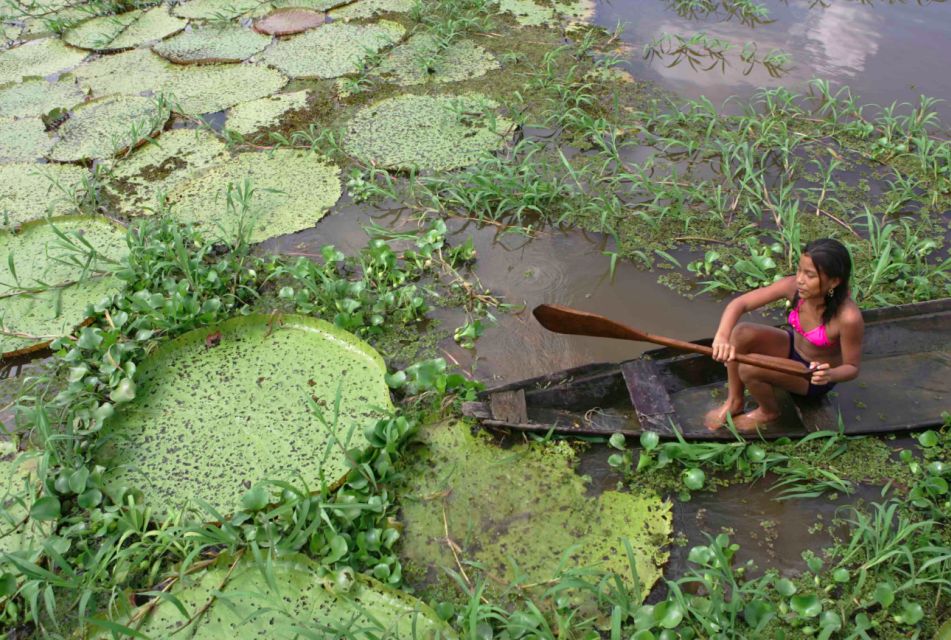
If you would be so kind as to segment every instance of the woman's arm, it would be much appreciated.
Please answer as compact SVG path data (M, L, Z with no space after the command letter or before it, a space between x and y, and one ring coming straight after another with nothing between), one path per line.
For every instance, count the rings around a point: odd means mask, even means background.
M840 337L842 364L831 369L827 363L812 362L810 368L815 370L810 381L816 385L822 385L834 382L844 382L856 378L859 374L864 333L864 321L860 310L853 304L847 309L843 310L840 316Z
M795 276L789 276L769 285L746 293L732 300L725 308L712 344L714 359L721 362L731 360L735 354L735 349L730 343L730 336L739 319L743 314L784 298L791 299L796 291Z

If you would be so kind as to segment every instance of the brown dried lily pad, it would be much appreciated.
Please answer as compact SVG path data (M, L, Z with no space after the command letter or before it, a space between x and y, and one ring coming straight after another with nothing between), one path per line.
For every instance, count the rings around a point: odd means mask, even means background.
M253 28L259 33L277 36L284 36L299 33L319 26L325 22L326 14L306 9L291 8L276 10L263 18L255 21Z

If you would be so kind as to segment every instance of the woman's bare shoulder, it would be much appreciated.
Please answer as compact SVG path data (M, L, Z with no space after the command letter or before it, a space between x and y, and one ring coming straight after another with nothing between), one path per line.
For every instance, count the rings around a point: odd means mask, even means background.
M864 321L861 310L853 300L849 297L842 305L837 315L839 321L843 326L854 327L859 327L864 326Z

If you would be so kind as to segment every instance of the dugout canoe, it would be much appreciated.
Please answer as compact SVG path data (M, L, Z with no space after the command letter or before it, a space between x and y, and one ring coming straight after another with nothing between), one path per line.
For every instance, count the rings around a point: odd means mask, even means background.
M726 367L705 356L662 348L625 362L586 365L485 390L476 401L463 404L463 412L488 427L566 435L605 436L618 432L633 437L652 430L664 438L675 438L675 429L690 441L732 440L734 436L725 429L710 433L702 424L703 415L725 397ZM951 298L864 311L866 326L861 369L858 379L841 384L819 401L782 393L783 416L760 432L763 438L800 437L816 430L838 429L840 420L846 434L877 434L918 430L943 424L942 414L951 410ZM695 342L709 346L710 339Z

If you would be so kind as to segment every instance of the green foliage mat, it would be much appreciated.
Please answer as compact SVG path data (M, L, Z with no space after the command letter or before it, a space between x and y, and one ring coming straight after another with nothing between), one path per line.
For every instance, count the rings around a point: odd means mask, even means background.
M594 12L595 5L592 0L499 0L499 10L513 15L518 23L523 26L541 26L558 24L563 21L575 23L582 22L590 19Z
M26 77L36 76L43 77L62 72L79 64L86 57L87 52L69 47L56 38L46 38L24 44L0 53L0 85L12 82L17 82Z
M69 119L56 131L60 139L53 147L49 155L51 159L62 161L73 161L110 158L127 149L137 145L162 127L170 115L166 108L158 104L154 98L118 95L99 99L81 105L71 112Z
M156 196L161 192L168 193L181 183L191 178L195 171L228 159L226 147L214 134L196 129L173 129L164 132L148 144L142 146L128 156L115 161L110 181L107 186L108 191L117 197L117 207L123 214L132 216L148 214L147 208L156 205Z
M289 111L301 109L307 106L307 90L293 92L266 97L236 105L229 111L225 127L242 135L248 135L266 127L270 128L278 125L281 117Z
M64 81L52 83L42 79L34 79L0 88L0 113L5 117L19 117L41 116L56 108L68 109L82 102L85 98L84 92L74 84Z
M50 215L59 215L72 212L72 207L66 194L71 193L82 193L84 179L90 175L88 169L71 165L16 163L12 164L0 164L0 230Z
M149 41L161 39L184 28L187 21L169 14L165 3L147 10L135 10L120 14L92 18L63 33L63 40L68 44L80 48L98 51L108 51L132 48Z
M379 67L379 73L385 76L391 76L394 81L401 85L414 85L429 82L443 83L466 80L482 76L492 70L500 68L498 61L483 48L468 40L459 40L441 51L434 37L427 34L420 34L412 37L405 43L395 48Z
M185 584L176 585L170 593L182 603L189 616L198 615L185 636L193 640L219 640L223 638L297 638L303 628L308 630L307 637L346 638L415 638L420 640L455 638L454 634L427 605L407 594L389 588L366 576L356 575L347 589L325 584L319 577L322 567L304 556L293 555L276 561L269 566L271 583L264 573L264 567L242 558L232 567L221 558L210 568L184 578ZM168 600L157 605L138 628L139 632L153 638L174 637L189 619ZM108 638L110 634L104 633L97 637ZM197 615L208 603L207 611Z
M358 71L362 63L368 56L397 42L406 31L399 23L384 20L374 24L362 25L342 23L330 23L305 33L278 41L261 56L262 61L279 69L292 78L314 78L329 79Z
M358 18L370 18L383 13L407 13L414 7L415 0L359 0L330 11L330 16L336 20L348 20Z
M363 108L349 121L344 137L344 147L351 155L385 168L400 169L413 168L439 170L458 168L473 164L484 154L501 148L508 138L513 123L502 117L493 117L491 111L498 105L477 93L463 96L431 96L401 95ZM488 114L483 119L472 114Z
M231 25L223 27L211 27L186 31L153 46L153 52L173 62L181 64L231 63L243 61L260 52L271 42L271 38L244 27Z
M0 163L7 162L28 162L43 158L53 145L53 140L46 131L42 119L33 117L16 118L0 118Z
M241 153L227 162L210 167L189 180L180 184L168 194L168 202L176 219L197 225L210 235L232 240L240 229L250 228L250 241L255 242L311 227L325 215L341 196L339 169L324 158L311 152L279 150L268 153L254 152ZM227 192L229 185L242 190L249 184L253 190L244 207L227 205ZM234 200L239 200L237 192L233 192Z
M343 449L367 445L363 430L392 409L382 358L364 342L324 321L302 316L250 315L188 333L162 345L139 365L136 375L136 398L120 408L105 426L107 446L97 457L110 470L107 482L114 487L121 484L140 487L153 509L161 513L172 512L197 498L223 513L233 512L241 496L258 480L276 479L306 483L312 490L339 482L348 469ZM339 421L333 424L336 393L340 392ZM310 406L313 402L322 409L326 422L322 422Z
M637 495L608 491L593 499L586 495L586 481L574 472L575 453L566 442L515 446L509 449L499 448L483 434L473 436L465 423L444 422L424 428L420 435L424 448L406 472L406 484L399 491L404 527L402 553L405 574L424 584L447 579L443 568L459 570L446 539L446 532L460 548L459 559L475 561L495 578L507 583L516 577L513 561L528 583L552 579L564 554L570 549L568 566L594 566L630 579L629 563L622 538L628 539L633 550L643 597L660 576L668 555L663 549L672 531L671 504L653 494ZM489 580L490 589L501 589L494 580Z
M32 496L25 490L24 482L32 476L35 465L35 461L18 454L12 443L8 441L0 441L0 554L17 553L28 560L36 552L40 541L50 534L54 526L53 522L43 523L27 519L32 502ZM0 560L0 575L5 569L3 560Z

